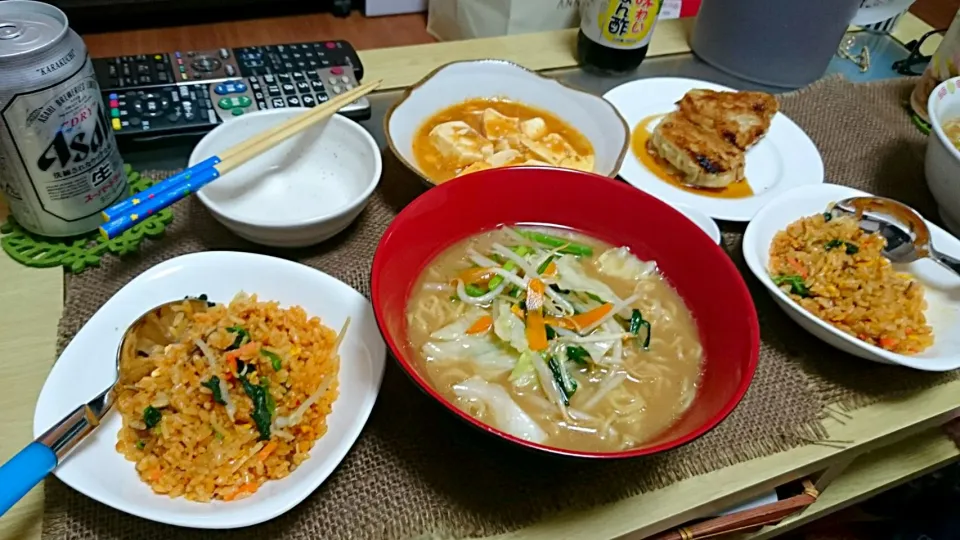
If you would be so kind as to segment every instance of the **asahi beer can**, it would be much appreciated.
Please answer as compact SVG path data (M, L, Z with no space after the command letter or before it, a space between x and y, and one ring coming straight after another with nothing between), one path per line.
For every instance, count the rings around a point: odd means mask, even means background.
M56 237L72 236L96 229L102 222L101 211L127 193L127 180L87 50L81 38L69 28L65 13L48 4L23 0L0 0L0 187L17 222L33 233Z

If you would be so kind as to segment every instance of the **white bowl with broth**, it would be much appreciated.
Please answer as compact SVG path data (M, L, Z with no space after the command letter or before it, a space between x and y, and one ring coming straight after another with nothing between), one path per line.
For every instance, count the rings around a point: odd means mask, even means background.
M441 67L407 90L404 95L388 112L384 121L384 129L389 146L401 161L430 184L438 184L465 173L468 166L482 165L486 168L514 165L535 165L574 168L610 177L615 177L629 148L629 127L615 108L601 97L575 89L513 63L501 60L476 60L451 63ZM469 134L485 148L484 159L462 153L446 154L430 142L430 132L443 122L462 122L474 129ZM523 126L524 130L514 138L484 131L483 114L489 108L502 115L501 121Z
M934 89L928 100L928 110L931 126L931 132L928 138L925 162L925 175L928 186L939 206L939 213L945 224L955 235L960 235L960 90L960 76L943 82Z
M357 123L340 115L334 115L264 152L200 190L197 195L216 220L241 237L262 245L291 248L309 246L326 240L339 233L351 224L365 207L380 179L382 166L379 148L371 135ZM306 111L306 108L287 108L256 112L241 116L214 129L199 142L190 156L189 165L194 165Z

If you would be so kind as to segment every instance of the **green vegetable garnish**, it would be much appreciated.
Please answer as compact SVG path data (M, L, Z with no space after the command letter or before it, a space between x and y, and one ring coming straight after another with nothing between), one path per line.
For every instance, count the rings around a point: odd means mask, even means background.
M465 291L468 296L474 297L478 297L484 295L487 291L480 287L476 285L472 284L466 284L465 287Z
M572 345L566 347L566 353L568 358L572 361L580 365L588 365L588 361L590 358L588 351L580 346Z
M841 240L837 239L832 239L834 240L831 240L825 244L825 249L828 251L841 246L845 243Z
M239 326L233 326L226 329L229 332L236 333L237 335L234 341L226 350L228 351L238 349L250 340L249 333L243 328Z
M280 356L272 352L262 348L261 347L260 354L270 359L272 366L275 371L279 371L282 367L282 360Z
M212 376L209 380L202 382L201 381L201 385L211 390L215 402L222 405L227 405L222 395L220 385L220 379L216 376Z
M824 211L823 216L825 222L830 222L832 219L832 213L830 212L825 212Z
M859 252L859 248L857 245L847 242L845 243L846 249L846 254L851 255L853 255Z
M264 441L269 440L272 419L272 415L270 411L270 402L273 397L268 397L269 393L264 385L255 385L249 382L245 375L240 375L239 379L244 390L253 403L253 409L251 416L257 428L260 435L259 440Z
M643 318L640 310L634 309L632 312L629 327L629 332L639 337L641 329L646 328L646 334L641 347L645 350L649 349L652 332L652 328L651 323Z
M221 440L221 442L224 438L224 435L218 431L216 430L212 430L214 431L214 435L217 440Z
M156 408L152 406L149 406L144 409L143 418L144 423L148 430L158 425L162 418L161 412Z
M580 256L593 256L593 249L585 245L576 243L569 240L549 235L535 231L521 229L516 231L521 235L535 242L554 248L562 248L558 252Z
M546 271L546 270L555 257L554 255L551 255L538 266L537 270L538 274L541 274Z
M269 391L269 381L266 377L261 377L260 381L260 385L266 394L267 406L268 411L272 419L275 413L276 409L276 404L275 400L272 395Z
M555 339L557 335L556 331L550 326L549 325L545 325L547 341Z
M566 370L555 357L551 357L548 361L548 366L561 391L561 395L565 405L569 406L569 398L577 391L577 381L568 375Z
M527 246L516 246L509 249L521 257L523 257L532 252ZM504 280L503 276L499 275L495 275L488 283L488 289L492 290L499 286ZM511 271L516 268L516 264L511 260L507 260L503 265L504 270ZM496 253L490 256L495 261L500 262L504 259Z
M786 284L790 285L790 292L801 297L809 297L810 293L809 289L805 284L802 278L797 275L781 275L773 278L774 282L778 287Z
M142 450L145 446L146 442L142 440L138 440L136 444L136 448Z
M593 300L601 303L605 303L603 299L602 299L598 296L594 294L589 292L585 292L584 295Z

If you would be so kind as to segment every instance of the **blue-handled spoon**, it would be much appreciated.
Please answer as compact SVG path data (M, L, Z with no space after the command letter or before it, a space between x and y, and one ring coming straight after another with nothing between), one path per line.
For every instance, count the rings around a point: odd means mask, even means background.
M16 455L0 467L0 516L4 515L9 509L54 470L69 452L98 426L114 404L114 389L119 383L132 384L149 374L154 369L136 354L136 339L149 323L159 320L165 314L164 308L184 303L184 298L154 307L139 317L126 331L117 352L116 365L116 375L113 383L106 389L87 403L81 405L46 431ZM150 336L150 341L162 346L171 343L169 333L160 328ZM205 300L190 299L197 309L205 310L208 305ZM157 319L150 318L153 313Z

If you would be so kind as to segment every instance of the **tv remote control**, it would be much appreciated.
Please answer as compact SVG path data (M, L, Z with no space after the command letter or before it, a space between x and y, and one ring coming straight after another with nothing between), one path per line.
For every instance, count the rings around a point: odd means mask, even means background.
M205 131L254 111L292 107L313 107L357 85L358 81L350 68L334 66L329 68L276 74L266 74L226 80L221 82L185 85L171 85L111 92L106 95L113 131L119 139L152 137ZM340 110L341 114L356 120L368 119L370 115L370 104L366 98L362 98Z

